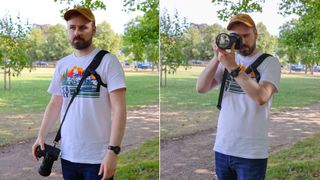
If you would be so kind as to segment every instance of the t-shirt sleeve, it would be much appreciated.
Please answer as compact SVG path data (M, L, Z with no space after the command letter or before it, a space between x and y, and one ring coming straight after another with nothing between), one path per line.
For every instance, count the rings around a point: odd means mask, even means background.
M111 92L118 89L125 88L126 88L124 72L120 62L119 61L116 56L112 55L110 55L110 63L108 67L107 78L108 91Z
M63 96L62 95L60 87L60 80L59 67L59 63L58 63L55 69L54 74L48 89L47 91L51 94L59 96Z
M261 68L260 72L261 76L260 82L265 81L272 83L276 88L276 92L278 92L279 88L280 79L281 75L281 65L278 59L274 57L270 57L264 61L258 68Z

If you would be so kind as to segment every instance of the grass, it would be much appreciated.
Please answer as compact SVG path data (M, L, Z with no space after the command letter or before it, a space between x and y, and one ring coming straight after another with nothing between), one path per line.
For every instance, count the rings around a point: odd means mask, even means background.
M13 143L32 137L36 136L40 125L43 113L51 95L47 92L54 70L53 68L39 68L32 72L24 71L21 76L12 78L12 90L5 90L0 87L0 146ZM128 111L142 106L158 103L159 99L158 76L157 74L145 73L126 73L127 92L126 96ZM3 80L1 77L0 82L0 86L3 87Z
M289 149L280 151L280 152L271 155L268 160L267 176L266 177L267 180L280 180L284 179L293 180L299 179L308 180L316 180L320 179L320 134L316 135L299 142L295 144Z
M21 76L12 79L12 89L8 90L0 89L0 113L36 113L43 112L50 98L50 94L47 91L49 85L52 77L53 72L53 68L38 68L35 72L29 73L25 71ZM131 109L150 104L158 103L159 96L158 83L158 74L134 73L126 73L127 93L127 104L129 109ZM0 79L0 85L3 85L3 79Z
M168 75L167 86L160 89L161 111L161 138L170 138L193 133L198 131L212 128L216 126L216 119L219 113L216 106L219 90L215 89L207 94L200 94L196 93L195 89L196 81L204 67L193 67L186 71L180 68L175 75ZM320 93L318 93L320 86L320 76L282 75L280 84L279 93L274 95L272 110L278 111L294 107L301 107L310 104L320 102Z
M135 180L137 179L142 180L153 180L151 179L158 180L159 178L159 139L158 137L151 140L147 141L138 148L131 150L120 155L118 161L118 166L116 174L116 179L120 179Z

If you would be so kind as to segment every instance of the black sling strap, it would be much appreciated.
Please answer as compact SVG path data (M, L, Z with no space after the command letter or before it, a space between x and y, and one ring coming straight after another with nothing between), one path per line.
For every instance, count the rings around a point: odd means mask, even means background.
M257 70L257 67L268 57L272 55L265 53L264 53L258 57L245 71L248 75L249 74L253 71L256 77L256 81L259 83L261 76L260 78L260 74ZM226 80L229 75L228 71L225 69L222 80L219 94L218 103L216 107L220 110L221 110L221 105L223 96L225 89L224 90L225 86Z
M107 84L103 83L99 74L95 71L96 69L100 64L105 54L109 53L108 51L102 50L97 53L97 54L88 66L84 72L82 77L77 86L77 87L73 93L65 112L61 123L56 136L54 140L54 147L60 141L61 137L61 129L66 117L68 111L75 97L79 94L82 84L87 77L91 75L91 74L95 76L96 80L98 81L97 90L100 88L100 84L101 85L107 88Z

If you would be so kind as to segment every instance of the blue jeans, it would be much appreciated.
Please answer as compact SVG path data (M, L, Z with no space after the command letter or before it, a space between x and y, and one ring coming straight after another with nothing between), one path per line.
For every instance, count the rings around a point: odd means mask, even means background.
M103 176L101 174L100 176L98 175L100 167L100 164L89 164L79 163L75 163L62 159L61 160L61 161L63 177L66 180L101 180ZM113 177L110 177L109 180L113 180Z
M236 157L227 155L217 152L215 152L215 163L216 173L218 177L219 180L263 180L265 177L267 165L267 158L265 159L249 159Z

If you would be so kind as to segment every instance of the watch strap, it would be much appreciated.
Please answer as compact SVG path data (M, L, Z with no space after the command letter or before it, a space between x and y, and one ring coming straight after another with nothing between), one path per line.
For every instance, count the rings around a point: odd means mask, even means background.
M235 78L238 76L241 70L241 68L239 65L238 67L230 71L230 75Z
M114 146L108 145L108 150L112 150L115 154L119 154L121 150L122 149L118 146Z

